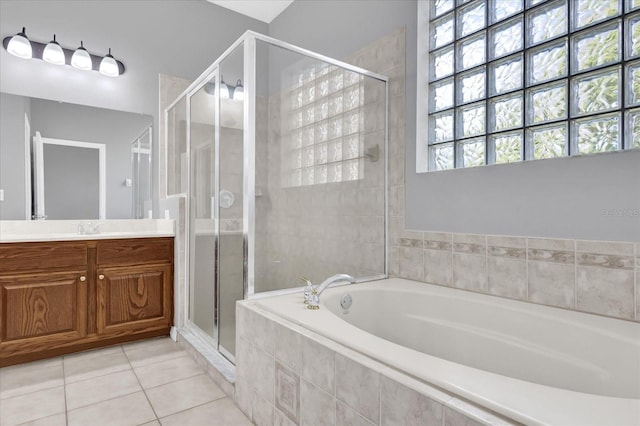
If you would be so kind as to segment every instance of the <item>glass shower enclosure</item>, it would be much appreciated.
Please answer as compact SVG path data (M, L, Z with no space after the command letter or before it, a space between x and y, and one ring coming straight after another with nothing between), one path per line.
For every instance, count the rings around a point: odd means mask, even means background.
M186 327L200 335L232 363L235 356L235 301L290 291L302 285L300 279L303 275L316 283L335 273L349 273L361 281L385 277L387 272L387 184L387 77L291 45L250 31L240 38L198 78L165 111L168 192L185 195L188 268L186 272Z

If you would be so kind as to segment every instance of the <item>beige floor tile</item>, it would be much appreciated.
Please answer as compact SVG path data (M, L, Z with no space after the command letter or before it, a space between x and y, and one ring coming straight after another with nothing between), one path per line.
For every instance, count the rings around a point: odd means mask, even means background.
M213 426L251 426L252 422L236 407L231 399L227 397L160 419L161 426L200 426L204 425Z
M102 348L86 350L87 351L78 352L66 355L64 357L65 360L79 360L81 359L86 360L97 357L115 354L124 352L121 345L115 345Z
M108 353L107 355L89 356L81 356L75 355L70 357L64 356L64 365L65 381L67 384L109 374L120 371L132 369L125 354L121 351Z
M0 399L7 398L64 385L62 357L58 357L52 359L21 364L0 369Z
M146 393L158 417L164 417L221 398L225 396L224 392L213 382L209 376L204 374L173 382L147 390Z
M154 420L154 421L146 423L139 426L161 426L160 422L158 420Z
M167 383L195 376L203 373L203 370L188 356L182 357L134 368L136 374L144 389L147 389Z
M72 383L67 385L65 390L67 403L67 410L71 410L121 396L137 392L142 390L134 373L130 370L127 370L82 381Z
M188 355L176 342L168 338L162 339L153 339L147 343L142 342L124 346L124 350L132 366L135 367L163 361Z
M132 394L105 401L95 404L73 410L68 412L68 426L85 426L89 425L94 426L135 426L155 420L155 415L143 392L138 392Z
M0 415L0 426L10 426L17 425L35 420L40 419L65 412L64 386L48 389L5 399L0 402L1 406Z
M164 343L165 341L169 341L173 342L174 341L167 336L163 336L161 337L157 337L148 339L140 340L128 343L122 345L124 351L126 352L154 346L160 344Z
M66 426L66 413L59 414L32 421L24 423L18 426Z

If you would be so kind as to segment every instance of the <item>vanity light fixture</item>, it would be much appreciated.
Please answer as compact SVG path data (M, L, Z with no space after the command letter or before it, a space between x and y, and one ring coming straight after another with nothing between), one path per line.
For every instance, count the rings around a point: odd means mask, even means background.
M66 62L65 54L62 48L56 40L56 36L54 33L53 38L45 47L42 55L42 59L47 62L57 65L64 65Z
M27 28L23 27L21 32L13 36L4 39L7 40L7 44L5 46L6 50L11 54L17 57L25 59L32 59L32 47L30 42L26 35L26 29Z
M223 78L221 76L220 93L220 99L227 99L237 100L241 101L244 100L244 88L240 79L238 79L235 86L230 85L226 84ZM205 85L204 89L207 93L211 95L215 95L215 83L210 82Z
M81 40L81 45L75 51L72 56L71 61L71 65L77 69L86 70L90 70L93 68L91 56L90 55L83 45L83 43Z
M56 65L69 65L81 70L92 70L97 71L106 76L116 77L124 73L125 67L123 63L112 56L111 50L104 56L90 54L84 46L82 40L79 48L75 50L64 48L57 42L55 33L52 41L48 43L42 43L30 40L27 38L24 26L21 32L15 35L3 38L3 45L7 52L17 57L28 59L38 59Z
M231 99L229 87L228 86L223 79L221 79L220 90L220 98L223 99Z
M112 77L116 77L120 75L118 64L114 58L111 54L111 48L109 48L108 54L101 60L99 68L100 73L106 76Z
M236 83L236 85L233 91L233 99L236 100L244 100L244 88L240 79L238 79Z

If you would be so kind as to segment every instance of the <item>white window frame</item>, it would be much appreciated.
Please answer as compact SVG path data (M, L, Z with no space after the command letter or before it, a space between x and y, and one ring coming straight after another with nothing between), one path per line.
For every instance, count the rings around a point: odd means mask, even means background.
M416 133L416 173L432 171L429 167L429 65L430 30L429 25L432 0L418 0L417 26L418 30L417 45L418 58L417 63ZM624 43L625 49L621 53L620 61L597 67L591 70L582 71L577 74L572 70L568 70L566 79L557 81L565 81L569 91L569 96L573 95L572 85L578 76L617 66L621 68L620 98L621 102L618 108L611 112L619 115L619 148L615 152L621 152L638 148L637 141L632 141L631 119L627 117L632 114L636 114L640 107L636 103L628 104L626 98L630 96L628 87L631 83L626 75L627 65L640 61L638 56L627 57L627 47ZM622 22L621 38L627 37L628 30L626 21L640 12L637 6L632 11L627 10L632 0L622 0L622 8L619 15L591 24L597 26L605 23L609 20L618 19ZM572 114L568 109L566 120L553 123L559 125L563 123L568 127L575 126L581 117ZM592 155L574 152L574 137L570 133L567 137L567 145L569 152L565 152L565 157L577 155ZM568 16L569 24L569 29L564 38L573 39L573 34L588 29L590 25L581 28L576 31L571 23L572 16ZM523 126L513 130L520 131L525 139L528 129L531 125L526 123L526 111L523 111ZM523 141L522 158L519 162L532 160L527 153L529 143ZM490 151L489 142L491 134L487 128L485 133L481 136L485 138L485 150ZM520 90L526 98L529 86L525 83ZM592 113L594 118L606 115L606 111ZM524 46L522 51L525 56L530 47ZM456 133L454 151L458 146L458 137ZM483 100L488 107L488 94ZM523 81L527 71L523 67ZM453 169L460 168L459 164L454 164ZM490 161L483 165L494 165ZM482 64L486 66L488 59ZM486 159L491 154L487 152ZM509 16L505 21L513 18ZM459 75L458 70L454 75Z

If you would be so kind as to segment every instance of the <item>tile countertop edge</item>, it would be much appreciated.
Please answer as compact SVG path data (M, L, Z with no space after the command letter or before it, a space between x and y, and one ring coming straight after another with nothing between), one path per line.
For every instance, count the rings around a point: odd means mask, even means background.
M95 234L78 234L79 225L85 225L93 221L79 220L26 221L0 221L0 243L21 242L56 241L67 241L132 238L175 237L175 221L170 219L132 220L99 220L93 222L99 225L101 231Z
M5 243L28 242L63 241L83 241L92 240L115 239L155 238L168 237L175 238L175 232L160 232L156 231L140 232L131 231L133 232L102 233L94 234L69 234L65 233L57 234L17 234L4 237L0 236L0 244Z

